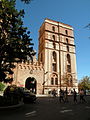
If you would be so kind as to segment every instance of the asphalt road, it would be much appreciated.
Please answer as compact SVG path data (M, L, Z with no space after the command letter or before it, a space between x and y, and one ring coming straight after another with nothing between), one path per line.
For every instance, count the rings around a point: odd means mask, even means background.
M90 96L86 96L87 103L79 103L79 99L78 97L78 102L76 105L73 101L73 97L69 97L69 102L67 103L59 103L59 99L58 98L46 97L42 97L38 98L36 103L30 104L26 104L21 107L17 108L4 110L0 110L0 120L90 120Z

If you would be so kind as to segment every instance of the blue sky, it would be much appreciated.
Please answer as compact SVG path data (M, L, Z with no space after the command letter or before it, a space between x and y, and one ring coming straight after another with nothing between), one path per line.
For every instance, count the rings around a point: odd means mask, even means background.
M79 81L82 77L87 75L90 76L90 52L89 54L90 48L90 38L89 40L90 34L90 30L87 28L84 27L89 23L90 23L90 0L32 0L31 4L27 5L26 5L19 1L21 0L17 0L17 2L16 6L18 10L23 9L23 7L25 11L24 24L31 32L31 38L33 39L34 47L38 54L38 31L41 25L44 21L45 18L48 18L56 21L63 22L63 23L71 25L74 29L75 43L76 47L76 51L77 69L78 79Z

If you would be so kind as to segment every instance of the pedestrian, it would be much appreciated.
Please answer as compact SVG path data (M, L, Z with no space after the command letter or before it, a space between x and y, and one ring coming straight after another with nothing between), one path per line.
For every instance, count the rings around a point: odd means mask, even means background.
M82 103L87 101L84 99L84 90L82 88L79 93L80 97L80 102Z
M77 93L74 88L73 95L74 99L74 103L77 103Z
M67 87L64 93L65 102L69 102L68 99L68 94Z
M61 104L61 102L65 102L64 99L64 92L61 88L59 92L60 96L59 94L59 100Z
M55 89L53 89L52 93L53 97L56 97L57 94Z

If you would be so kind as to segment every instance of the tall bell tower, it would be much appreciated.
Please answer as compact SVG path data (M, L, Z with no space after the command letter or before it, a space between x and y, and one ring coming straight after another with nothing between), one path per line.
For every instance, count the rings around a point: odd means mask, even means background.
M59 93L59 90L62 89L66 89L67 87L68 91L70 91L74 88L78 91L77 79L76 62L76 54L75 50L74 37L73 30L72 26L59 22L48 19L45 19L44 23L41 26L39 30L39 38L38 61L42 63L44 67L43 82L43 90L44 94L47 94L54 89Z

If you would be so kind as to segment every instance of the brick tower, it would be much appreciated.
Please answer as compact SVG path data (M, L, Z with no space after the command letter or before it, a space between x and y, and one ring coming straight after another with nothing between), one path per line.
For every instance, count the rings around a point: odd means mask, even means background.
M44 67L44 71L43 86L43 91L45 95L54 89L59 93L60 88L62 89L66 89L67 87L68 91L74 90L72 89L75 88L77 92L78 90L77 80L76 63L76 55L75 50L74 37L73 30L72 26L59 22L48 19L45 19L44 23L41 26L39 30L39 42L38 61L42 63Z

